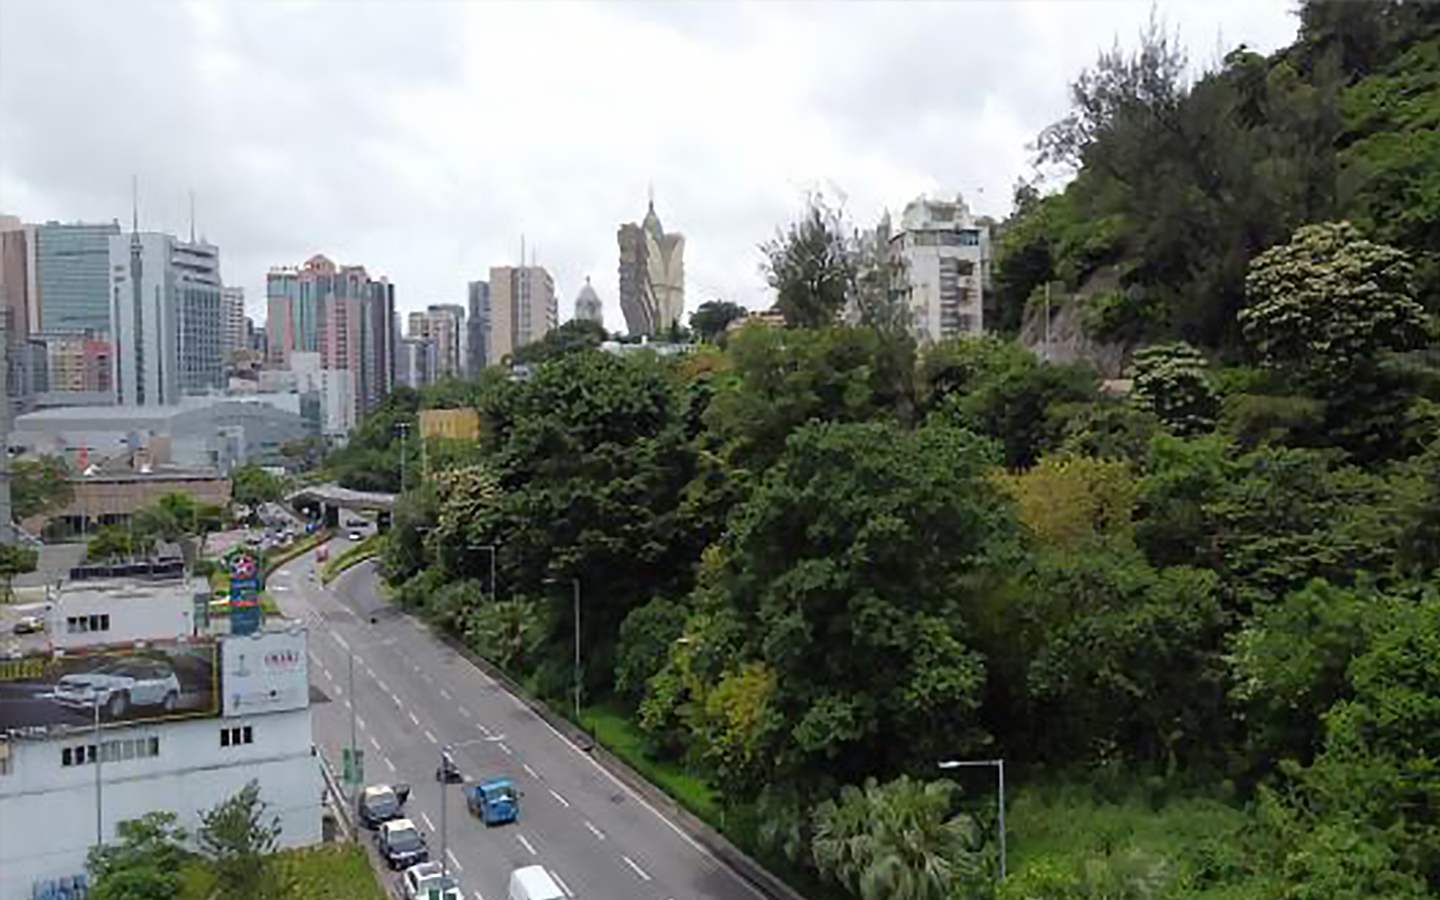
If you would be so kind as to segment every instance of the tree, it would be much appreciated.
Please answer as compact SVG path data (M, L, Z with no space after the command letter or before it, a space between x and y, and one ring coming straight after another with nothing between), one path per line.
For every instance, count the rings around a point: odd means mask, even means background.
M9 545L0 545L0 602L8 602L14 597L11 586L13 579L16 575L35 571L38 563L39 552L33 549Z
M947 900L961 895L965 884L978 882L982 866L977 825L967 816L954 814L954 799L959 787L946 779L922 783L904 776L882 785L868 778L862 787L845 786L838 800L828 800L815 810L812 854L817 870L863 900Z
M1307 385L1324 392L1341 390L1373 373L1382 352L1413 349L1427 337L1425 309L1411 298L1412 265L1404 252L1365 240L1349 222L1332 222L1300 228L1288 243L1270 250L1253 260L1246 281L1248 305L1238 316L1246 338L1265 364L1293 372Z
M857 273L841 210L829 207L822 196L816 195L810 198L807 209L803 217L760 247L767 258L762 267L769 285L777 294L777 306L784 315L787 325L793 328L815 328L831 324L850 298Z
M524 671L524 667L532 663L546 636L547 624L543 612L537 603L527 600L489 600L470 607L463 629L468 645L477 653L507 672L518 674Z
M45 455L35 460L20 460L12 463L10 472L12 513L17 522L63 507L72 501L74 493L68 465L61 456Z
M1133 360L1134 397L1139 405L1152 412L1176 434L1185 435L1199 434L1212 430L1218 409L1218 399L1207 381L1205 358L1193 347L1184 341L1147 347L1137 352Z
M100 528L89 540L86 547L86 559L90 561L103 561L113 559L126 559L147 554L153 545L153 539L144 534L135 534L132 529L122 525L107 525Z
M232 502L254 508L263 503L277 502L283 497L284 485L280 479L268 473L258 465L248 465L235 469L231 474L231 496Z
M1133 533L1133 517L1139 489L1129 462L1117 460L1102 460L1068 454L1052 454L1041 458L1033 468L1017 474L1000 476L1000 480L1015 496L1018 516L1043 547L1075 550L1102 537L1129 538Z
M188 832L175 826L176 816L173 812L149 812L138 819L122 821L117 824L117 840L92 848L88 853L87 868L93 881L88 897L92 900L170 900L179 896L183 885L179 869L191 854L184 849Z
M601 324L585 319L572 319L546 332L540 340L517 348L512 355L512 362L516 364L538 364L574 353L598 349L608 337Z
M715 342L725 334L727 327L731 322L742 319L748 314L746 308L730 301L713 300L702 303L690 316L690 327L702 341Z
M196 836L202 853L211 861L222 897L237 900L278 900L286 895L283 875L268 856L275 851L281 832L279 816L267 817L270 805L261 799L258 782L252 780L239 793L201 814L202 826Z

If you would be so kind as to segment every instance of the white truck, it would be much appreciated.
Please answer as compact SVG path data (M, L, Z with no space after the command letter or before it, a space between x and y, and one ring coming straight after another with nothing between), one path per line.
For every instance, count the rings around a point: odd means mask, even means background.
M512 870L509 886L509 900L566 900L566 896L555 880L543 866L535 865Z

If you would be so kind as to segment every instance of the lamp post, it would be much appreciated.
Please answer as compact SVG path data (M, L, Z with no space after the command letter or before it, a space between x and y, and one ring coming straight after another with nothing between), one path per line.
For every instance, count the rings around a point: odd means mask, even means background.
M102 775L103 743L101 737L101 700L99 691L95 690L92 696L94 715L95 755L96 843L97 848L103 846L103 806Z
M577 726L581 725L580 714L581 684L581 624L580 601L580 582L578 578L569 579L573 589L574 615L574 708L575 722ZM545 584L563 584L566 579L547 578Z
M996 767L998 775L998 818L1000 861L999 860L1000 880L1004 881L1006 877L1006 838L1005 815L1005 766L1003 758L988 760L948 760L938 763L939 768L946 770L968 767Z
M482 743L493 743L505 740L505 733L484 738L469 740L457 743L448 743L442 747L440 759L441 765L440 773L441 809L442 824L441 831L441 855L442 876L448 875L448 782L445 777L447 762L453 765L454 760L450 752L459 748Z
M405 493L405 457L406 441L411 425L407 422L401 422L396 424L396 429L400 434L401 439L400 458L400 480L401 494Z

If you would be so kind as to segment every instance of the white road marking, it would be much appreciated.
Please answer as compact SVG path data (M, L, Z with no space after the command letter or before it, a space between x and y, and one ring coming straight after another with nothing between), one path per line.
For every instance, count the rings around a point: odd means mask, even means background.
M432 821L429 819L428 814L423 811L422 810L421 815L428 829L433 832L435 829Z
M386 692L390 698L397 706L401 706L401 702L397 695L392 692Z
M392 773L396 772L396 768L389 758L383 755L382 758L388 768Z
M352 707L351 701L349 699L345 699L343 702L347 709L351 709Z
M570 897L574 897L575 895L568 886L561 878L558 873L551 869L550 873L565 894Z
M511 749L503 741L498 745L500 749L508 755L511 755L512 753Z
M370 742L377 752L381 751L381 748L378 742L373 735L369 737Z
M653 878L646 872L628 856L622 854L622 860L640 877L645 881L649 882Z
M366 723L362 716L357 715L356 718L358 726L362 729L367 728Z
M447 848L446 855L453 869L457 872L463 872L463 867L451 850Z
M477 726L482 733L488 736L492 733L485 724L481 723L477 725Z
M484 898L480 891L474 889L473 893L476 900L484 900Z
M525 837L524 835L517 832L516 835L517 840L521 843L530 854L536 855L536 850Z
M349 651L350 647L343 637L337 634L333 634L334 640L343 648Z
M428 729L424 732L427 739L433 744L438 744L436 737Z
M377 678L376 681L378 686L385 692L389 694L393 695L388 685L382 680Z
M408 716L414 725L418 727L420 723L416 715L412 712L407 712Z
M471 715L467 708L462 706L458 708L460 713L464 717L469 718Z
M552 789L548 792L563 806L569 809L570 805L565 798Z
M443 698L447 700L451 700L452 698L448 691L441 687L439 691Z
M322 663L319 666L321 672L326 679L327 680L334 680L329 670Z
M586 820L584 823L585 827L599 840L603 841L606 839L604 834L594 825L590 821Z
M539 777L538 773L527 763L523 765L524 770L532 777L538 779Z
M286 592L290 590L289 586L279 585L271 585L269 589L279 592Z

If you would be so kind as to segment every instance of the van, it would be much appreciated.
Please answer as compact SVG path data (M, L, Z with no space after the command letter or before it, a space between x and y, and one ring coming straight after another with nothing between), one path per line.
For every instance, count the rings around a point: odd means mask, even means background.
M565 900L566 896L554 879L543 866L535 865L512 870L509 886L509 900Z

